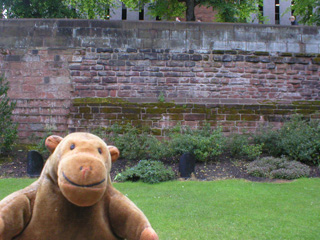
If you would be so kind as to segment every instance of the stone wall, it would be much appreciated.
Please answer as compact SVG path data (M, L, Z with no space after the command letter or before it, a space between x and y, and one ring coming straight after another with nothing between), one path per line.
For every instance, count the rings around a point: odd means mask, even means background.
M208 122L213 126L222 125L225 132L241 132L244 128L254 132L259 125L271 122L279 127L285 118L298 112L310 118L317 118L320 105L320 73L320 28L313 27L229 24L159 22L143 22L76 20L0 20L0 71L4 72L11 85L9 96L17 102L14 119L20 123L19 132L21 139L27 139L33 134L40 136L50 129L62 135L66 131L81 131L93 129L100 126L107 127L116 122L150 126L155 134L162 135L165 128L172 126L179 122L185 125L196 127Z

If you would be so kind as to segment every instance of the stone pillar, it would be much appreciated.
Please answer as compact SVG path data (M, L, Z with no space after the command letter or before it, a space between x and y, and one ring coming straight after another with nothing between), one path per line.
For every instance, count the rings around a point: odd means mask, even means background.
M114 3L115 7L111 7L110 10L110 20L122 20L122 3L118 0Z
M263 13L265 17L268 17L269 22L268 20L267 24L275 24L275 0L264 0L263 3L264 8L263 9Z
M127 12L127 20L131 20L138 21L139 19L139 11L137 10L129 9L128 7Z
M145 4L144 9L144 20L150 21L154 20L152 21L156 20L155 17L151 16L148 12L149 12L148 5L150 4Z
M283 25L291 25L291 23L289 19L289 18L291 14L291 10L290 10L284 14L284 13L291 5L291 0L280 0L280 24Z

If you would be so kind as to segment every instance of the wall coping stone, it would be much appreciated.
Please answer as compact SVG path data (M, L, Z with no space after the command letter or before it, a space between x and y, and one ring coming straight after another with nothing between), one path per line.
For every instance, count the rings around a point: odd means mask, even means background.
M13 48L43 48L58 49L95 47L104 48L136 49L138 45L145 48L164 49L174 49L178 52L182 52L190 50L201 53L213 50L221 50L228 51L231 55L233 50L254 51L263 55L268 55L269 52L296 53L307 53L320 54L320 27L268 25L255 24L214 23L180 22L133 21L65 19L0 19L0 48L8 49Z

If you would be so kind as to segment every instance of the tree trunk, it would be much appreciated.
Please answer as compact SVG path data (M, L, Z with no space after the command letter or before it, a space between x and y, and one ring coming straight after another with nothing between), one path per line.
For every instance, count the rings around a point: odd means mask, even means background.
M195 6L195 0L188 0L184 1L186 2L186 8L187 6L186 15L186 21L195 21L195 19L196 21L194 12Z

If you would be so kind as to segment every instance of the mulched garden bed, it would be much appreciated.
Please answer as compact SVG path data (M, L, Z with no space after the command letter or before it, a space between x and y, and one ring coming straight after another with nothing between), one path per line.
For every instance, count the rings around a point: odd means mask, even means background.
M218 160L205 163L196 163L195 172L194 177L193 175L192 180L208 181L224 179L245 179L250 181L267 182L278 182L278 180L272 180L264 178L250 176L246 171L246 167L250 162L244 159L231 159L227 156L221 156ZM6 158L0 159L0 177L5 178L13 177L17 178L28 177L27 172L27 151L21 150L16 150L13 155ZM112 180L119 172L121 172L127 168L136 165L138 161L130 161L123 159L121 159L112 164L111 176ZM174 162L165 162L165 165L172 167L176 174L177 178L179 177L178 170L179 166L178 162ZM320 177L320 171L319 167L315 166L311 166L311 172L310 177Z

